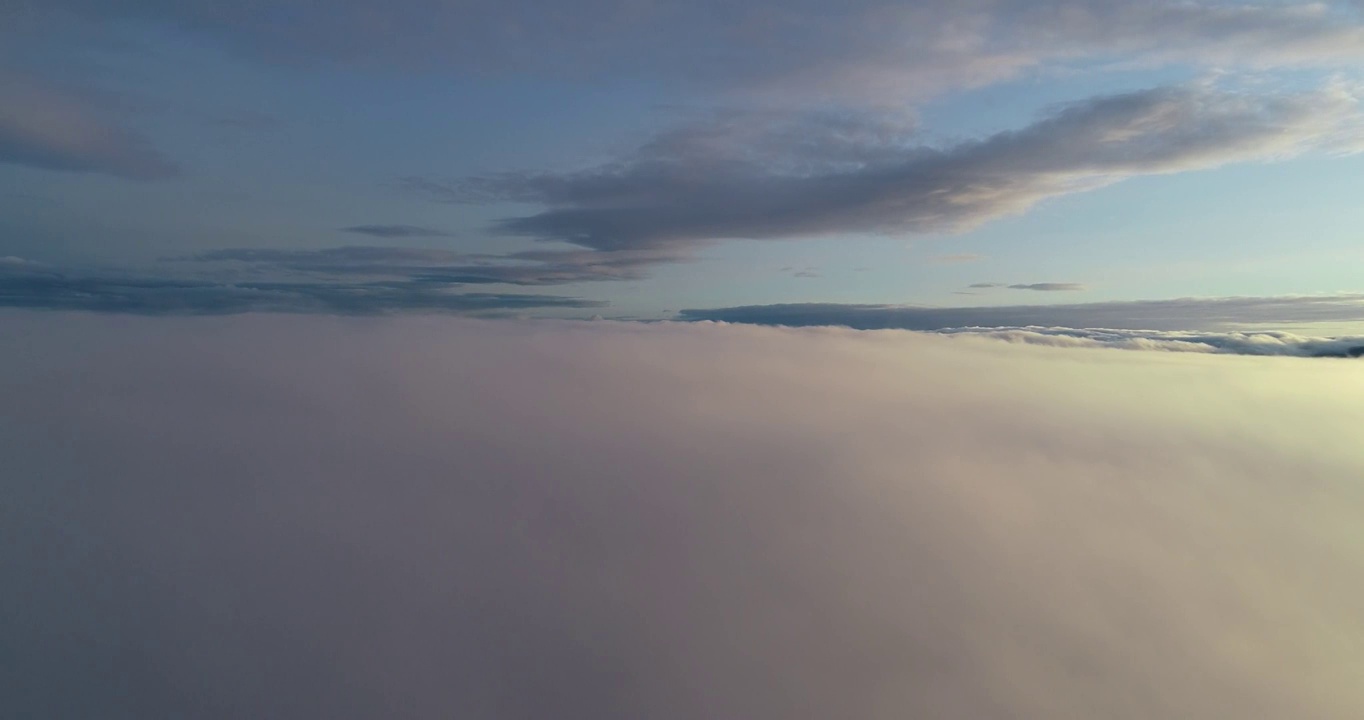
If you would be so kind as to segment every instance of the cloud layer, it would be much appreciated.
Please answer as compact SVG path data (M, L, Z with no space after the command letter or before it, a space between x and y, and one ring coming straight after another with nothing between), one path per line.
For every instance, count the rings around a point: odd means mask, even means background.
M1364 457L1357 443L1364 402L1354 364L1010 346L977 338L693 325L507 324L427 319L118 319L0 313L4 336L23 340L0 351L0 450L4 455L0 598L0 704L11 717L590 718L966 718L1026 720L1285 717L1350 720L1364 713L1359 661Z
M680 310L679 319L790 326L843 326L858 329L898 329L932 331L959 328L1012 328L1025 327L1112 328L1128 330L1216 330L1248 325L1296 326L1317 323L1364 322L1364 294L1308 296L1199 298L1039 305L944 307L817 303L780 304Z
M352 277L333 267L327 275L300 279L238 278L212 278L205 274L185 276L138 274L108 271L76 271L32 263L0 263L0 307L158 315L208 315L259 312L341 314L381 314L403 312L432 312L462 314L481 314L538 309L599 307L603 303L565 296L517 293L459 292L461 285L495 282L483 278L411 275L390 280Z
M518 311L605 308L609 303L567 295L519 292L470 292L475 288L491 290L638 279L649 265L683 259L667 252L566 250L526 251L507 254L470 254L430 248L350 246L315 250L223 249L180 258L166 258L156 272L93 268L65 268L13 257L0 257L0 307L152 315L221 315L257 312L344 315L431 313L486 315ZM1006 339L1043 344L1137 347L1143 343L1165 350L1228 350L1250 354L1349 354L1355 338L1313 338L1275 332L1216 332L1257 326L1285 328L1324 323L1364 323L1364 295L1343 294L1313 296L1241 297L1055 304L948 307L815 303L780 304L679 310L676 319L781 326L841 326L850 328L995 333ZM971 288L1004 288L1049 292L1084 290L1078 283L976 283ZM818 268L787 266L780 270L800 278L820 277ZM1276 343L1292 349L1284 352L1271 351Z
M1095 98L1061 107L1025 127L942 148L927 144L897 116L822 115L793 124L789 118L723 116L711 123L669 131L625 159L573 173L512 173L445 184L420 177L407 180L408 187L439 200L458 202L519 202L548 206L543 212L503 220L494 230L503 234L570 243L595 250L676 249L728 238L768 239L851 233L963 232L994 219L1020 213L1046 199L1105 186L1128 177L1198 170L1234 163L1290 157L1309 150L1356 151L1364 147L1364 116L1353 90L1341 84L1287 95L1248 94L1205 84L1158 88Z
M626 250L611 252L594 252L579 250L532 250L501 254L480 254L428 248L361 246L343 246L308 250L283 250L268 248L233 248L210 251L177 260L210 266L226 264L235 265L260 274L289 274L323 278L340 276L412 281L435 285L472 285L503 284L525 286L561 285L597 281L632 280L642 278L647 266L681 261L677 253L647 250Z

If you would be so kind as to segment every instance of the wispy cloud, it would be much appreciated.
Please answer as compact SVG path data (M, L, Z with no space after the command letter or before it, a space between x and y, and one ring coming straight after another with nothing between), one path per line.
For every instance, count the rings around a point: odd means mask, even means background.
M979 282L970 284L968 288L976 290L999 289L1022 290L1049 292L1084 291L1087 287L1080 283L1064 282L1016 283L1012 284L999 282Z
M147 138L118 124L105 109L72 91L59 88L30 76L7 72L0 68L0 162L62 172L97 173L138 180L163 179L177 174L178 168L158 152Z
M1086 290L1086 286L1080 283L1066 282L1044 282L1040 283L1016 284L1007 285L1008 289L1017 290L1025 290L1047 292L1073 292Z
M822 277L822 274L817 266L807 266L801 267L787 266L780 268L780 272L788 274L796 278L813 279Z
M502 234L565 242L597 250L685 248L724 238L785 238L840 233L914 233L966 231L994 219L1023 212L1045 199L1098 188L1129 177L1206 169L1231 163L1285 158L1313 149L1352 151L1364 146L1360 101L1342 85L1279 95L1253 95L1203 84L1103 96L1061 107L1026 127L944 148L923 144L912 134L865 130L850 134L829 123L813 125L826 130L791 140L779 129L777 142L746 139L739 152L730 152L729 137L764 136L761 128L738 133L731 118L717 128L689 128L657 138L634 155L606 165L571 173L510 173L444 184L428 179L411 178L407 185L436 199L460 202L519 202L548 206L544 211L504 220L493 229Z

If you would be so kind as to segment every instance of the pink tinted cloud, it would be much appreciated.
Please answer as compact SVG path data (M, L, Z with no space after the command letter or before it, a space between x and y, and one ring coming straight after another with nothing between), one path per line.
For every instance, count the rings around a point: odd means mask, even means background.
M532 323L262 316L161 319L13 313L0 316L6 336L22 340L0 352L0 449L5 455L0 629L15 663L0 697L17 716L784 718L1358 717L1364 708L1355 651L1364 633L1356 602L1364 586L1360 540L1364 390L1353 362L1132 353L1008 345L991 339L694 324Z

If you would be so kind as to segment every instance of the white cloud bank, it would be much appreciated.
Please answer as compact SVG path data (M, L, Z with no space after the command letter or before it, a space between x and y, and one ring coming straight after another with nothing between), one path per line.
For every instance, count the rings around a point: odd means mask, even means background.
M1356 718L1364 716L1364 534L1363 376L1357 363L1016 346L970 337L728 326L255 316L195 319L0 313L1 478L0 714L7 717L386 718L1001 718L1046 720L1116 718Z
M730 117L661 133L634 153L589 169L567 172L506 173L447 183L424 178L406 178L405 187L440 201L463 203L513 202L544 206L544 210L498 221L496 233L569 243L603 252L648 249L678 251L726 238L775 239L858 233L908 234L970 231L992 220L1024 213L1045 200L1104 187L1128 178L1205 170L1236 163L1281 160L1315 152L1349 154L1364 150L1364 116L1357 88L1339 81L1310 90L1279 94L1251 94L1212 82L1103 95L1053 108L1026 126L945 147L927 143L904 118L822 115L797 123L774 121L770 116Z
M1107 348L1177 352L1215 353L1269 356L1364 358L1364 336L1342 337L1308 337L1280 331L1246 331L1224 332L1166 331L1116 329L1082 329L1051 327L970 327L941 330L937 332L949 335L969 335L1026 344L1081 348Z

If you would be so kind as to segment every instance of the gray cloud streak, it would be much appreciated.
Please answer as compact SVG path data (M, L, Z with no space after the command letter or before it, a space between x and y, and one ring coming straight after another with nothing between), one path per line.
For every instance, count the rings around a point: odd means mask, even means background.
M178 174L176 166L160 154L146 138L113 122L103 109L72 92L62 90L29 77L7 72L0 67L0 162L62 172L97 173L138 180L164 179Z
M778 123L778 142L763 140L770 119L760 118L757 130L728 119L716 126L686 128L657 138L633 157L579 172L507 174L445 184L422 178L409 179L409 186L439 200L463 202L513 201L549 206L545 211L504 220L494 229L502 234L560 241L598 250L683 248L724 238L781 238L846 233L962 232L994 219L1023 212L1045 199L1101 187L1128 177L1206 169L1230 163L1282 158L1313 149L1356 151L1364 144L1359 103L1347 88L1334 86L1295 94L1254 96L1201 85L1159 88L1097 98L1061 107L1031 125L943 149L917 143L915 136L888 131L884 120L853 119L850 132L834 116L808 126L814 134L793 142Z
M1082 291L1087 289L1082 283L1059 282L1023 283L1012 284L996 282L980 282L971 284L967 288L976 289L999 289L1024 290L1048 292Z
M473 254L439 249L365 246L345 246L313 250L283 250L268 248L233 248L210 251L178 260L199 263L240 263L259 273L288 273L327 276L362 276L450 284L506 284L524 286L550 286L588 282L634 280L644 277L647 266L682 261L676 253L649 250L606 252L575 250L536 250L499 254Z
M929 331L971 327L991 328L1042 327L1084 328L1109 328L1139 330L1214 330L1256 324L1299 325L1317 323L1364 321L1364 294L1313 296L1197 298L1064 304L966 307L943 307L815 303L776 304L707 309L686 309L679 311L679 319L791 326L843 326L858 329L899 329Z
M1060 282L1041 282L1043 283L1013 284L1007 286L1008 289L1019 290L1025 290L1047 292L1066 292L1083 291L1087 289L1086 286L1080 283Z
M410 278L390 281L321 279L310 281L258 280L223 281L196 277L181 278L98 272L74 272L45 266L0 266L0 307L155 315L208 315L265 312L277 313L376 314L403 312L438 312L462 314L478 314L537 309L602 307L604 303L557 295L452 292L450 278Z

